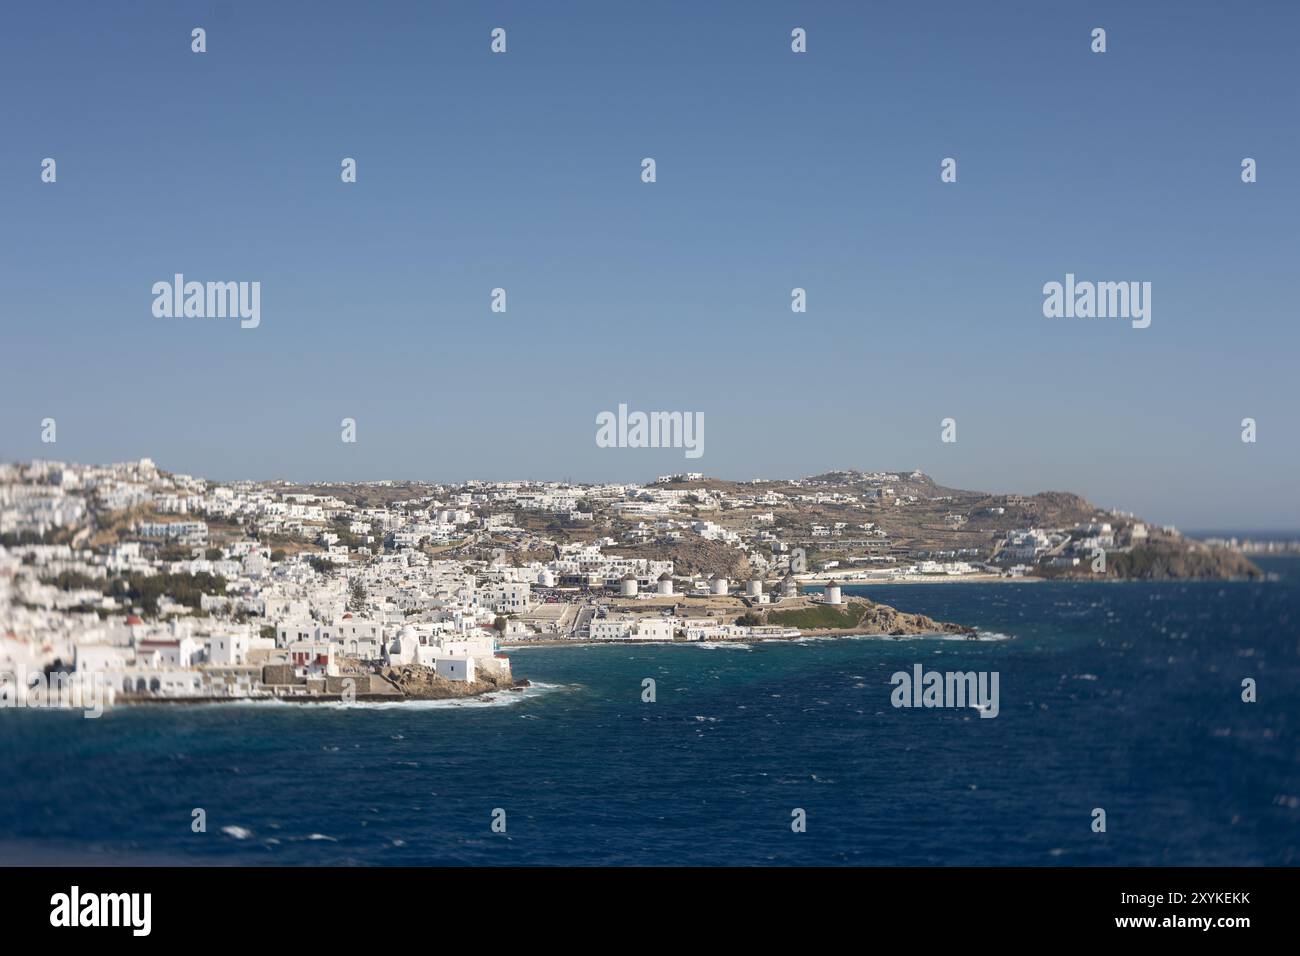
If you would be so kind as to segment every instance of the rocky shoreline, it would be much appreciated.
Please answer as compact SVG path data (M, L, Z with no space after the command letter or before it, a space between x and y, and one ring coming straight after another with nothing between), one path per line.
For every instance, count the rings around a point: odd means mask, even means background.
M397 666L381 669L378 676L393 686L402 698L413 700L437 700L467 698L500 691L521 691L532 684L528 680L484 674L471 682L447 680L430 668L414 665Z
M803 626L788 623L790 615L796 619L802 614L812 615L811 619L828 616L832 608L803 598L795 609L789 609L790 602L783 602L783 610L757 615L742 615L741 623L752 623L760 627L789 627L797 629L797 633L779 634L761 632L747 636L712 638L706 643L795 640L806 637L849 636L871 636L894 637L954 635L975 639L978 633L975 628L958 623L938 621L923 614L900 611L894 607L865 600L851 600L832 610L839 617L833 626ZM639 640L627 638L615 638L604 640L578 639L552 639L506 642L501 645L515 648L613 645L636 645L657 646L698 643L679 637L672 641Z
M1191 542L1180 548L1167 543L1134 549L1130 552L1108 553L1104 570L1094 571L1090 562L1060 569L1040 568L1038 572L1044 580L1166 581L1232 581L1257 580L1264 577L1264 572L1242 553L1224 548L1212 548L1198 542Z
M842 605L826 605L804 599L804 607L765 611L762 616L763 623L798 627L801 636L859 635L903 637L907 636L948 634L975 637L975 628L958 623L938 621L924 614L901 611L891 606L862 599L850 599ZM810 626L799 623L806 620Z
M520 692L532 684L528 679L484 674L473 682L453 681L439 675L431 668L413 664L394 667L383 667L375 672L349 661L351 668L343 674L323 682L323 686L300 692L284 692L287 687L302 688L305 684L275 685L278 689L267 688L265 692L243 695L164 696L136 693L117 693L113 699L114 705L194 705L219 703L230 704L278 701L289 703L392 703L408 700L417 701L463 699L504 691ZM350 680L357 683L345 693L344 683Z

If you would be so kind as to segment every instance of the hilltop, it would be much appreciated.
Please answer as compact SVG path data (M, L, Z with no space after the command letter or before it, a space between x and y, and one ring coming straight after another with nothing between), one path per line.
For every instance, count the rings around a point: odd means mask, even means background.
M61 500L76 498L78 518L26 529L21 518L7 522L0 543L64 544L101 550L136 538L139 528L158 529L194 503L213 545L253 536L277 555L310 557L319 541L363 555L413 546L429 558L474 561L502 557L512 565L543 562L580 547L597 548L608 555L647 562L670 562L677 576L739 580L788 572L818 576L907 577L999 574L1056 578L1143 579L1252 578L1262 573L1238 548L1201 543L1067 491L1009 494L948 488L922 472L837 470L807 477L739 481L697 474L666 476L645 484L583 484L537 481L469 481L451 484L408 480L298 484L286 481L217 483L157 469L149 462L146 472L177 490L166 498L130 493L107 500L101 487L92 496L68 485L57 462L3 467L3 483L35 484ZM241 515L205 502L212 495L235 501L250 496L260 503Z

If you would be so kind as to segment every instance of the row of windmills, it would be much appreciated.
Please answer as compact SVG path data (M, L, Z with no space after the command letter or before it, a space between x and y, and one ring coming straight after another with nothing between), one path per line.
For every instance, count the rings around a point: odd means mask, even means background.
M746 585L745 598L749 604L763 604L798 598L801 593L801 585L792 573L788 573L771 587L760 577L751 578ZM840 585L832 583L826 586L819 598L822 603L838 605L843 603Z
M801 592L799 583L792 573L787 573L780 581L770 588L765 587L766 582L760 577L751 578L746 586L745 597L750 604L762 604L798 598ZM822 603L838 605L842 603L842 594L839 584L828 584L820 597Z

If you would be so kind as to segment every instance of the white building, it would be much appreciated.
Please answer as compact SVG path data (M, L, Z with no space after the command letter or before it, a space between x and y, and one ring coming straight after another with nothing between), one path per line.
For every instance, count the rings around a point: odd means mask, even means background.
M215 634L210 637L208 643L208 659L210 663L222 666L241 665L247 662L250 638L249 630L245 627Z
M475 678L475 662L473 658L440 658L435 661L434 669L438 675L453 681L473 682Z
M338 676L339 669L335 659L335 644L318 641L297 641L289 645L290 658L297 676L304 677Z
M531 583L524 581L498 581L479 586L475 589L474 602L477 606L486 608L496 613L524 612L529 608L531 601Z
M200 663L205 648L201 642L188 636L173 638L144 638L137 642L135 648L136 665L158 669L182 669L191 668Z
M645 641L672 641L674 634L675 622L672 618L650 617L641 617L633 615L615 615L602 619L593 620L590 626L589 635L592 640L616 640L621 639Z

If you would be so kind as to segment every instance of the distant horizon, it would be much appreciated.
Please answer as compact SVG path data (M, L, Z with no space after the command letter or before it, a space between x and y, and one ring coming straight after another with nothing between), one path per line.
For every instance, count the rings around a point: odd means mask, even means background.
M1260 540L1300 540L1300 528L1211 529L1180 529L1183 536L1200 539L1212 537L1237 538L1248 538Z

